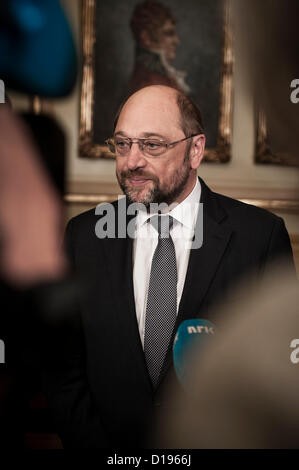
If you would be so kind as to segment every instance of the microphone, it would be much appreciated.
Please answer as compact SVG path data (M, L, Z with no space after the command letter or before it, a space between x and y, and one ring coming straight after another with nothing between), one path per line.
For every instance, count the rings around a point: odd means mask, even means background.
M174 340L173 351L173 359L175 371L180 383L184 386L186 383L186 378L189 372L190 366L189 356L193 351L194 347L200 348L204 346L209 338L213 337L215 330L215 326L209 320L201 319L190 319L182 322L179 327Z
M9 87L24 93L40 95L47 98L62 97L68 95L75 85L77 73L77 58L74 40L68 20L58 0L1 0L0 5L0 76Z

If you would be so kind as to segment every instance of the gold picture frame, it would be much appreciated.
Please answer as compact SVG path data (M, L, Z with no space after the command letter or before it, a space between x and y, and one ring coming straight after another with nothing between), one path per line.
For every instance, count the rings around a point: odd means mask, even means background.
M79 156L83 158L96 159L100 158L109 159L114 158L114 154L110 153L107 147L94 141L94 125L95 55L96 33L95 23L96 5L96 0L82 0L82 39L83 67L81 93L80 110L79 151ZM205 162L224 163L229 161L231 157L232 125L233 78L233 69L234 61L229 3L227 0L224 10L222 60L220 85L219 112L217 136L217 143L215 147L205 149Z
M286 166L299 167L299 160L293 155L291 155L286 152L275 152L272 147L270 143L270 138L267 124L267 120L264 112L260 109L258 109L257 114L256 146L255 159L256 164L270 164L275 165Z

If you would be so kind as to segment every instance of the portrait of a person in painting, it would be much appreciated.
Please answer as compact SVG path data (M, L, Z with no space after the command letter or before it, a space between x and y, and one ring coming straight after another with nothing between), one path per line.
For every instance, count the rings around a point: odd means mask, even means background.
M136 6L133 12L130 24L136 45L135 60L134 68L129 83L129 92L132 93L146 86L153 85L164 85L169 86L186 93L190 95L191 89L186 82L186 72L178 70L170 64L175 59L177 47L180 43L176 28L176 22L171 11L167 6L155 1L144 1Z

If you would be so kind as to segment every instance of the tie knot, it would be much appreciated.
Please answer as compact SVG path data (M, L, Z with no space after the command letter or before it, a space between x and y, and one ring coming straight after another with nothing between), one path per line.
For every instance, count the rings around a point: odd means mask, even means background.
M151 224L157 231L159 235L159 238L169 238L170 231L173 225L173 218L172 216L164 215L163 216L159 215L160 216L156 215L152 217L149 220Z

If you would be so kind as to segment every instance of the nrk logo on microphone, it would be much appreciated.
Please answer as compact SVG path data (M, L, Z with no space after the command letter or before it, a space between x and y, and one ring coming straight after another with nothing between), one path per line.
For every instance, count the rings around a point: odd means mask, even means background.
M200 360L200 354L203 346L213 338L215 331L215 327L210 321L203 319L190 319L182 322L178 329L174 342L173 349L173 361L177 377L183 386L186 384L188 375L192 372L192 366L194 365L194 361Z
M215 332L214 326L207 326L212 324L209 323L208 325L204 325L200 324L196 325L192 324L189 326L187 326L187 331L189 335L192 334L205 334L209 335L210 333L212 336Z
M4 104L5 102L5 86L3 80L0 79L0 104Z

